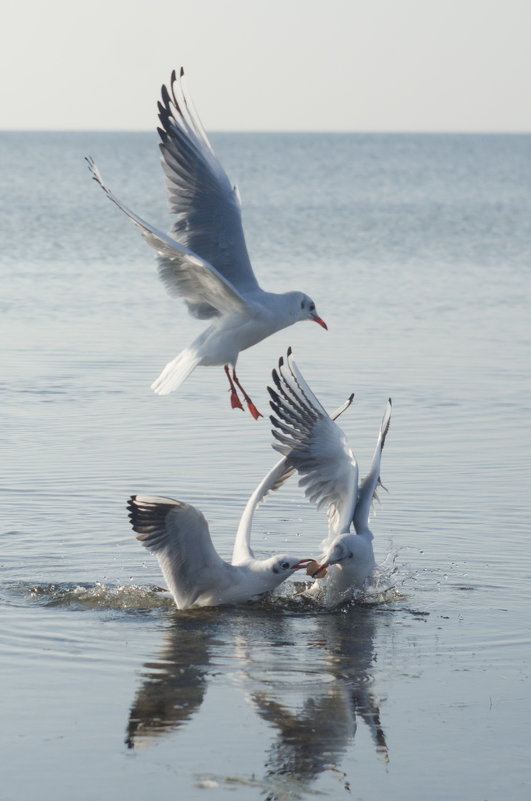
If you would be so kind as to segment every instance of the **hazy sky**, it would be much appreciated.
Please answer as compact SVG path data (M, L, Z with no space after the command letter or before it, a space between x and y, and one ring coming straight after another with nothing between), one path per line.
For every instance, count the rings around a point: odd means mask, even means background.
M155 106L161 84L169 79L171 69L184 64L190 89L206 128L212 130L531 131L531 0L83 0L4 0L0 36L0 129L152 129L156 122Z

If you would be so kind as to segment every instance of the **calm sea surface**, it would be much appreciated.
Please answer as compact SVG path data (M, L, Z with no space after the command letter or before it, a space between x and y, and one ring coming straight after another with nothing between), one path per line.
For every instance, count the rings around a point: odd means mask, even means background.
M148 387L164 365L202 329L158 283L153 254L133 227L90 179L82 156L92 154L118 198L160 227L170 227L154 134L0 133L1 343L0 615L1 801L202 798L283 801L312 798L409 801L529 799L531 725L531 414L531 136L223 134L211 137L219 156L241 191L247 240L258 277L267 289L300 289L312 295L330 331L299 323L240 356L239 375L259 408L267 413L266 383L279 356L291 345L299 366L325 405L332 410L354 390L356 401L341 421L365 472L368 467L387 396L393 398L393 419L383 459L384 494L374 524L376 557L396 588L391 600L326 613L303 606L285 584L281 598L234 608L178 612L163 594L157 562L137 543L127 521L125 502L134 491L165 494L196 504L207 516L217 550L228 559L237 522L249 493L275 461L268 422L230 409L222 368L199 369L176 394L157 398ZM285 551L317 556L325 524L293 480L258 511L252 541L260 556Z

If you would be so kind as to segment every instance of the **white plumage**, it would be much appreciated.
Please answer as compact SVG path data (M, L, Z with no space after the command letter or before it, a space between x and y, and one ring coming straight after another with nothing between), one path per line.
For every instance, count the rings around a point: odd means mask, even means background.
M225 604L236 604L254 599L272 591L296 571L306 566L311 560L280 554L261 560L255 559L250 543L253 512L283 474L282 483L291 474L278 464L260 483L248 502L235 538L232 565L219 556L212 542L207 521L201 512L193 506L171 498L148 495L132 495L128 502L129 518L138 540L156 555L168 588L173 596L178 609L186 609L192 606L215 606Z
M372 543L373 537L369 527L369 515L380 479L381 456L391 419L391 398L387 404L380 428L370 471L360 484L358 480L359 469L355 456L344 433L329 416L302 376L289 349L286 368L283 358L279 362L279 368L273 372L275 388L270 387L274 443L273 447L285 456L288 465L297 470L300 477L299 482L310 502L327 509L328 532L322 543L323 555L315 572L329 567L327 578L313 585L310 592L324 598L331 605L347 599L353 590L361 589L376 567Z
M313 300L303 292L294 291L278 294L262 291L254 274L248 254L242 225L239 195L216 157L184 85L183 69L178 77L173 71L169 90L163 85L158 106L160 146L170 205L175 218L171 235L160 231L121 203L106 185L92 158L86 158L93 177L109 197L138 227L146 240L157 251L159 275L169 293L184 299L192 316L210 321L209 327L175 358L169 362L151 386L155 393L163 395L176 390L197 366L223 365L229 382L231 407L243 408L238 395L239 390L255 420L261 415L241 385L235 371L238 354L276 332L298 321L313 320L326 329L326 324L318 315Z

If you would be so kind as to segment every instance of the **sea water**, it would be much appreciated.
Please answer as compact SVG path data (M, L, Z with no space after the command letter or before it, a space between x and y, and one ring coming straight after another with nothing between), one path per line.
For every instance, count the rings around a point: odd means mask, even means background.
M230 406L222 368L198 369L174 395L157 398L148 387L160 371L202 328L157 280L154 255L137 231L91 180L82 157L91 154L119 199L163 230L170 224L155 135L123 133L2 133L0 184L1 285L0 684L2 689L0 798L4 801L178 798L304 799L314 797L406 801L528 799L529 778L531 628L529 611L530 543L531 136L493 135L213 134L215 149L241 194L247 242L257 277L266 290L302 289L313 297L330 331L305 323L288 328L240 355L239 377L265 418L257 421ZM369 467L385 402L392 396L393 415L382 463L383 492L373 524L375 552L389 591L369 602L331 611L306 606L289 582L277 597L239 607L175 611L154 558L136 541L127 519L126 498L136 491L163 494L194 504L206 515L217 552L229 560L238 519L251 492L273 463L266 387L272 369L290 345L306 379L327 408L333 410L353 391L356 400L340 421L364 473ZM255 514L252 542L258 557L283 551L318 557L327 522L292 480Z

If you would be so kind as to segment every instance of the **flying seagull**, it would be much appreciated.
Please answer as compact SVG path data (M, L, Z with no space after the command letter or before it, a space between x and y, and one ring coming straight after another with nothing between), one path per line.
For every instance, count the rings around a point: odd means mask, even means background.
M314 301L300 290L274 294L263 290L256 279L248 254L242 225L239 192L232 184L215 154L185 86L183 68L178 76L173 70L169 89L163 84L158 105L160 147L170 206L174 219L171 234L164 233L126 207L107 187L92 157L86 157L92 175L108 196L134 223L157 254L159 276L170 294L184 299L192 316L209 321L210 325L187 347L168 363L151 386L155 393L165 395L178 388L197 366L223 365L229 384L231 408L243 408L238 389L252 415L257 420L261 415L238 379L236 365L239 353L278 331L299 321L313 320L326 329L326 324L317 313Z

